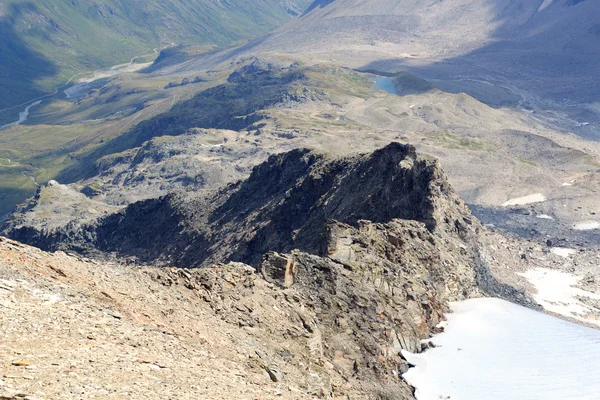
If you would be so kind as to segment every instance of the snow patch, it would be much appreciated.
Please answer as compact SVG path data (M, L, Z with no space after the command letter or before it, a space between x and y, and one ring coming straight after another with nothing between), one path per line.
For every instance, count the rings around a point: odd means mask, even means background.
M541 214L536 217L540 219L554 220L555 219L551 216L546 214Z
M581 222L574 225L574 229L577 230L583 231L588 230L594 230L600 228L600 222L594 221L583 221L585 222Z
M596 320L592 309L577 298L584 297L600 300L600 295L595 293L589 292L575 287L582 278L572 274L556 270L541 268L536 268L523 273L519 274L527 279L535 288L537 292L534 298L545 310L564 316L600 326L600 321Z
M576 250L568 248L558 247L554 247L550 250L553 254L566 258L576 253Z
M597 399L600 388L600 331L575 324L498 299L481 298L451 304L452 313L447 315L448 319L444 332L430 340L438 346L419 355L403 352L407 360L414 365L404 376L408 383L416 388L416 399L421 400L455 399L460 400L504 400L508 399L531 400Z
M524 205L533 203L542 202L546 200L546 198L543 194L539 193L538 193L530 195L511 199L506 202L502 204L502 206L507 207L507 206Z

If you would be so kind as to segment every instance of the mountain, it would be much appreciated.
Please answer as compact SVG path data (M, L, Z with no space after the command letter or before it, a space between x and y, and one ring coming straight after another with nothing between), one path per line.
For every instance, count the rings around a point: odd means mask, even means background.
M464 94L448 94L407 73L393 74L386 78L328 65L305 66L273 57L266 59L252 57L229 63L212 72L195 71L187 76L215 76L213 81L171 86L168 82L182 82L187 75L136 74L131 78L116 78L67 106L78 114L70 125L22 125L5 130L0 137L0 144L7 149L5 165L0 168L6 183L0 194L0 212L9 213L17 203L35 194L10 219L10 224L50 230L69 224L83 224L140 200L154 199L176 191L207 192L248 176L252 168L275 154L298 148L311 148L337 155L346 155L372 151L393 141L413 144L419 151L440 158L454 187L484 222L507 227L528 237L567 236L580 243L594 243L597 237L593 231L584 232L572 231L571 226L594 214L599 183L596 177L598 146L570 135L540 119L540 114L505 108L490 107ZM502 205L509 200L538 192L546 198L527 214L514 212ZM393 94L377 89L373 80L386 82L398 88ZM14 193L14 181L23 183L23 191ZM539 220L538 215L553 215L553 220ZM155 84L156 89L131 90ZM562 185L574 179L579 182L575 185ZM21 196L15 200L8 196L12 193ZM41 184L37 189L31 177ZM573 203L565 207L565 198Z
M0 276L10 276L10 290L24 284L20 274L29 275L29 268L42 268L61 281L61 296L95 282L88 274L103 274L120 300L120 285L131 285L137 296L125 296L140 305L116 313L120 328L137 329L135 316L140 306L157 293L175 309L165 315L169 327L185 302L196 312L219 318L232 330L231 334L251 343L260 337L260 345L244 345L242 352L257 352L259 363L272 381L292 384L322 398L332 398L332 393L367 399L413 399L411 389L400 377L410 366L401 358L400 351L420 352L427 347L420 342L435 333L448 302L486 293L528 302L527 296L494 279L481 255L480 235L482 227L451 188L437 161L418 155L412 146L393 143L370 154L348 157L333 157L304 149L273 156L254 169L250 177L207 196L199 193L179 194L135 203L120 212L83 226L75 224L47 233L18 228L10 235L51 250L61 249L86 253L97 258L149 263L170 268L124 269L117 280L107 261L92 264L59 251L52 254L32 250L23 245L0 238L0 252L9 262L0 262ZM77 307L100 310L116 307L123 299L114 303L113 290L103 286L109 304L94 308L94 296L75 296ZM172 329L196 337L200 332L188 324L196 318L189 318ZM58 300L51 313L61 315L70 312ZM26 261L28 269L15 271L13 258ZM189 373L178 357L168 366ZM246 371L248 357L243 357L236 368ZM20 311L33 320L36 308ZM189 390L189 382L180 384L182 390ZM74 340L78 335L67 335L63 340ZM291 355L280 351L282 345ZM311 363L319 366L313 373Z
M0 2L0 85L3 89L0 99L0 109L17 105L50 92L57 86L77 74L128 62L133 58L156 57L153 50L174 45L198 45L224 46L238 40L247 39L267 32L301 13L309 4L309 0L285 0L222 1L202 0L185 1L179 0L166 1L118 0L85 1L77 0L7 0Z
M471 217L451 190L438 165L433 161L417 157L414 147L393 143L371 155L357 156L339 160L306 150L298 150L272 157L255 168L247 180L232 185L212 195L194 192L185 195L177 194L132 204L123 211L99 220L88 227L69 225L61 229L40 231L36 234L28 228L9 230L8 234L13 238L48 249L69 248L96 250L136 257L145 262L160 261L184 267L195 267L232 260L256 264L268 250L287 252L296 249L318 253L327 222L332 219L353 225L362 219L384 224L395 218L420 221L430 230L470 232ZM441 224L442 215L448 213L457 212L455 219ZM162 228L149 230L149 219ZM359 186L363 189L350 192L349 188Z
M512 99L513 104L542 102L551 100L557 102L594 103L600 94L599 86L587 84L600 73L600 7L596 1L548 0L421 0L316 0L302 17L249 44L237 49L229 55L266 52L289 53L308 62L327 62L359 69L393 72L407 70L423 78L439 80L440 88L466 92L491 103Z
M486 355L503 351L487 329L496 327L509 351L502 354L508 367L519 355L513 342L534 338L540 333L496 316L510 311L534 321L534 311L526 312L498 299L464 302L477 297L498 297L582 324L600 327L600 124L595 82L598 8L592 0L323 0L289 11L291 3L259 3L300 17L268 34L224 49L215 48L236 38L218 37L226 22L213 13L210 38L192 33L200 45L174 46L160 52L153 65L138 70L133 60L121 68L100 70L21 113L20 123L0 128L0 398L155 398L420 400L456 397L455 382L462 379L466 398L506 399L505 392L528 393L526 378L497 385L507 367L494 372ZM225 17L237 16L233 0L136 4L143 19L129 5L108 1L59 3L87 15L72 21L89 21L90 9L104 22L126 17L137 24L110 26L120 37L138 37L145 45L173 34L184 44L190 24L153 18L153 10L182 10L192 4L195 10L231 10ZM565 368L557 364L540 380L541 390L557 396L593 395L598 390L573 373L553 379ZM569 333L550 330L536 347L523 343L525 358L542 353L544 344L564 342ZM45 21L38 5L23 9L9 29L24 30L19 21ZM460 362L476 360L482 391L471 388ZM65 23L49 23L48 40L64 38ZM572 359L572 348L536 360ZM546 315L544 326L567 327ZM462 340L443 346L450 334ZM194 21L196 14L186 9L184 19ZM584 344L593 347L597 331ZM476 340L464 340L468 330Z
M314 150L300 149L272 156L254 168L248 178L210 192L175 192L160 198L136 202L107 216L100 215L86 222L77 221L58 226L43 228L25 225L13 219L4 225L4 234L14 239L51 251L73 251L101 259L122 258L138 263L189 268L199 268L230 261L241 262L258 267L269 252L288 253L299 252L332 258L351 267L374 257L356 238L364 235L363 244L381 235L399 250L398 258L387 262L415 265L426 264L443 274L444 265L451 265L466 274L466 279L476 279L481 290L524 302L519 293L495 281L479 254L481 225L453 190L437 160L418 155L414 146L392 143L369 154L343 157L334 157ZM460 288L464 284L454 281L450 286ZM415 250L414 242L427 250ZM426 257L423 252L436 254ZM383 252L388 258L390 250Z

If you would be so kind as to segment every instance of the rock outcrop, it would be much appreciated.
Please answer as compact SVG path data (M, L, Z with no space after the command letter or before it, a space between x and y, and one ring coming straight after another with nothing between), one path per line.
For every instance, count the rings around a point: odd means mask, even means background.
M328 221L334 220L355 226L361 219L383 224L396 219L418 221L435 237L446 237L471 248L476 247L474 235L478 228L471 214L451 188L436 161L417 156L414 147L393 143L371 154L333 160L315 151L297 150L270 157L268 161L256 167L247 180L231 185L212 195L178 193L132 204L121 212L84 226L72 225L52 231L33 232L27 228L8 229L11 237L49 250L68 249L94 255L112 253L122 257L131 257L141 261L196 268L230 260L256 265L267 251L288 252L297 249L314 254L321 254Z

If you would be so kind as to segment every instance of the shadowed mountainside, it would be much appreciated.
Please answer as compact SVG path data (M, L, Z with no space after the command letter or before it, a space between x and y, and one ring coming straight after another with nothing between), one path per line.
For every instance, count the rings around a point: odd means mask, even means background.
M0 108L10 105L16 105L15 102L23 101L35 98L45 94L43 90L36 81L52 77L58 72L58 68L53 61L49 60L41 53L30 48L20 33L16 29L23 14L35 10L35 5L31 3L25 3L20 7L14 4L8 5L4 15L0 11L0 85L2 89L2 96L0 96ZM7 112L0 111L0 118ZM19 109L11 114L17 115L17 111L23 111Z
M0 55L3 61L0 67L0 84L5 90L0 100L0 108L14 106L48 92L78 73L128 62L135 56L153 56L153 49L179 44L196 44L222 46L263 34L302 13L309 4L309 0L263 1L238 1L218 2L198 0L188 1L178 1L105 0L92 2L73 0L43 0L34 2L27 0L10 0L0 3ZM14 114L3 112L0 119L9 119Z

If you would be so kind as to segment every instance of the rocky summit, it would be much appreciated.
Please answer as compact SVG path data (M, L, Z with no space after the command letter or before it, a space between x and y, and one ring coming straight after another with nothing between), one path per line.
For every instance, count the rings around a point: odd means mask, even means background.
M483 294L519 295L494 280L480 254L480 225L452 189L437 161L418 155L412 146L393 143L370 154L336 159L311 150L297 150L273 156L253 169L250 177L209 195L176 194L132 204L117 213L83 226L68 225L48 232L22 227L6 231L14 238L34 244L54 253L47 253L7 239L0 242L1 297L10 323L2 325L4 358L23 359L34 371L13 363L6 373L36 376L34 380L2 381L5 392L24 393L71 391L66 398L101 392L108 398L147 398L162 379L177 398L240 398L412 399L412 390L401 376L412 366L402 358L401 351L420 352L428 346L421 343L435 333L449 302ZM23 333L37 320L38 337L53 338L54 323L79 316L78 328L61 331L54 344L38 355L26 342L31 338ZM155 266L121 268L123 259ZM117 380L113 360L117 359L123 380ZM69 370L56 383L56 370ZM86 353L68 350L92 345ZM87 260L89 255L103 262Z

